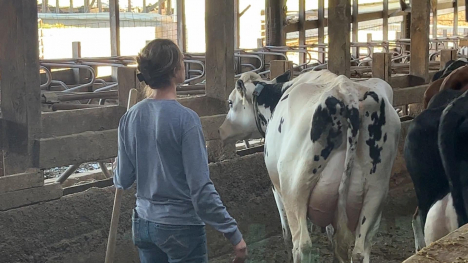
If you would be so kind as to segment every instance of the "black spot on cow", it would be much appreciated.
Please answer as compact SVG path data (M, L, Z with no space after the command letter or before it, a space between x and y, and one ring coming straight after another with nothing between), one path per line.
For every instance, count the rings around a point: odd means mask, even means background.
M387 133L386 132L383 139L385 143L387 140Z
M361 238L361 234L359 234L359 238Z
M348 137L348 140L351 145L352 142L352 137Z
M313 169L313 174L316 174L317 173L317 169Z
M314 161L319 161L319 156L317 155L314 156Z
M372 167L370 172L371 174L376 172L377 164L381 162L381 158L380 153L382 151L382 147L379 147L377 143L382 139L382 126L386 124L385 107L385 103L382 99L380 106L380 116L378 112L373 112L371 115L371 120L374 122L368 126L369 138L366 143L369 147L369 154L372 160Z
M359 129L359 111L358 109L353 107L349 108L347 107L346 116L351 126L352 136L354 137L356 136Z
M260 119L262 125L265 126L269 123L268 122L264 116L263 114L259 113L259 115L258 115Z
M263 82L259 82L255 85L260 84L264 86L264 87L262 91L258 96L257 98L257 102L259 106L264 106L265 108L269 108L272 113L273 113L284 92L282 90L284 83L268 84Z
M334 118L333 116L333 120L336 120L337 119L336 115Z
M365 215L362 220L362 224L361 222L362 225L365 223L366 219Z
M282 101L288 98L289 96L289 94L288 94L282 98L281 101Z
M370 92L366 92L364 95L363 101L364 100L366 100L368 96L372 97L375 101L376 102L380 101L379 100L378 96L375 92L369 91Z
M285 119L281 118L280 123L278 129L279 133L281 133L281 127L284 122L284 120Z
M367 117L369 117L369 112L367 110L365 113L366 118Z
M319 165L318 168L319 169L323 166Z
M321 152L321 156L325 159L327 159L333 150L340 146L342 142L342 133L340 125L336 128L333 119L334 115L338 115L338 107L340 107L340 113L343 112L344 105L343 102L332 96L329 96L325 101L325 107L320 104L314 113L312 121L311 140L314 142L318 141L323 135L327 135L325 139L324 137L323 148Z

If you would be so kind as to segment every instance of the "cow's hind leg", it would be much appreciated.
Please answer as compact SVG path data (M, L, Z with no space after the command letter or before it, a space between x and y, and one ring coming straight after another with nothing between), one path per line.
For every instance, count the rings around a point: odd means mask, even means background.
M416 208L416 211L412 219L412 225L415 241L415 252L417 252L426 246L424 236L422 223L421 216L419 212L419 208Z
M283 202L281 197L277 190L273 187L272 189L277 206L279 212L281 224L282 226L283 237L286 249L288 253L288 262L292 262L292 255L291 250L292 252L292 245L290 231L285 211Z
M370 259L370 254L373 238L377 232L380 224L383 203L388 191L388 187L382 186L374 185L368 189L364 199L363 205L356 230L355 239L355 246L352 253L352 263L368 263Z

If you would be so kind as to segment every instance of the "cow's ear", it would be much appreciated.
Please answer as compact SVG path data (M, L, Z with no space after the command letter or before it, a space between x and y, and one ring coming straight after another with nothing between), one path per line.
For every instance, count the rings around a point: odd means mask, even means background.
M275 78L273 82L280 83L284 83L289 81L291 77L291 72L292 71L288 70L286 72L282 74Z
M239 79L238 81L237 79L237 83L236 87L238 92L240 93L241 97L244 97L245 95L246 90L243 80Z

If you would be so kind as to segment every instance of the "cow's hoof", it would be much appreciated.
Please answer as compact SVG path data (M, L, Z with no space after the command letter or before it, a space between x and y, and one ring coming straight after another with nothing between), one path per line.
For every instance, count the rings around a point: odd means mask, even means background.
M352 263L363 263L364 261L364 256L360 253L356 253L358 254L354 254L352 257Z

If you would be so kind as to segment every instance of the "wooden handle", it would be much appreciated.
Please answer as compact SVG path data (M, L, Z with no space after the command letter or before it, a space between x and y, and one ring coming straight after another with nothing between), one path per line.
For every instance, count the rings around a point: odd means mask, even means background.
M108 240L106 254L105 263L113 263L114 259L116 242L116 238L119 220L120 215L121 201L122 196L123 192L123 189L116 188L112 215ZM136 104L137 100L137 89L133 88L129 91L128 103L127 106L127 111L134 105Z

